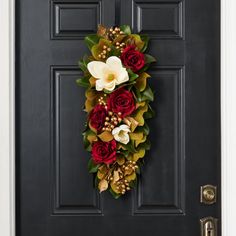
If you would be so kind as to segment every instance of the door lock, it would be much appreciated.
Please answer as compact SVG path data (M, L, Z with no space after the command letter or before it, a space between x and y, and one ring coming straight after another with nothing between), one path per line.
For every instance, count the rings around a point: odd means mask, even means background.
M210 184L202 186L201 187L200 202L208 205L215 203L217 199L216 192L217 194L217 187L212 185L208 185Z
M205 217L207 218L200 219L201 232L201 236L217 236L217 219L212 217Z

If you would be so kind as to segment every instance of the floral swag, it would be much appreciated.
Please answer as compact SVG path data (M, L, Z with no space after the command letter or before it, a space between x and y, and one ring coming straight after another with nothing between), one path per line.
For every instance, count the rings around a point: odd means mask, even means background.
M91 158L88 163L89 172L95 174L95 183L100 192L107 190L117 199L135 186L137 181L137 175L140 171L146 151L150 149L150 141L148 140L149 130L146 120L153 117L154 113L150 105L154 99L154 95L146 80L151 76L146 72L152 62L155 62L154 57L144 53L148 45L148 37L145 35L132 34L129 26L125 25L118 27L106 28L99 24L97 34L86 36L85 42L90 50L92 55L84 57L79 63L79 67L83 71L84 76L76 81L79 86L86 87L86 93L85 110L88 114L87 119L86 128L83 134L84 145L86 150L91 153Z

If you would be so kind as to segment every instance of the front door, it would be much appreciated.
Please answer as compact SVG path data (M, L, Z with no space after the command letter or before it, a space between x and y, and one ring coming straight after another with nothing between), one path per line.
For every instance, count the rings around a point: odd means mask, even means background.
M220 59L219 54L220 36L220 0L31 0L18 0L16 4L16 191L17 212L16 217L16 236L121 236L125 235L136 236L146 235L173 236L201 236L200 219L210 216L218 220L218 236L220 236L220 114ZM108 193L99 194L93 183L93 177L87 170L88 152L84 150L81 133L83 129L86 116L82 109L84 102L84 89L77 87L75 82L82 74L76 62L89 52L83 40L86 35L96 33L98 23L110 27L116 25L130 25L134 32L146 34L150 37L149 53L157 58L157 62L149 71L152 76L150 82L156 93L155 101L152 105L157 115L149 122L152 147L145 157L145 163L136 189L116 200ZM216 186L216 202L210 204L200 203L200 187L208 184ZM212 192L205 191L206 196L211 198ZM210 231L202 235L213 236Z

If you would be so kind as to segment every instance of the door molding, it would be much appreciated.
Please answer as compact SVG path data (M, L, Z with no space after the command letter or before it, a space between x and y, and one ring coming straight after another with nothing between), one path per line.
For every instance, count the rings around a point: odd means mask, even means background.
M0 86L0 106L1 110L0 121L0 234L6 236L15 236L15 147L14 122L15 116L14 89L15 85L14 80L14 73L15 69L14 65L15 59L14 55L15 49L15 0L1 0L0 5L0 27L1 31L0 44L0 69L1 73ZM221 96L222 148L222 226L223 236L234 236L234 220L236 217L236 186L233 180L236 178L236 115L236 107L235 103L236 99L235 59L236 51L236 17L235 13L236 9L236 0L221 0Z
M222 142L221 146L222 154L222 221L222 228L223 236L231 236L235 235L235 228L234 230L236 215L236 186L234 181L236 178L236 128L236 88L235 69L236 57L236 44L235 46L236 38L236 17L235 13L236 7L236 0L221 0L221 128Z
M14 86L14 49L14 24L15 20L14 11L15 7L14 0L0 0L0 28L1 32L0 43L0 49L1 53L0 60L0 70L1 74L0 85L0 106L1 110L0 119L0 234L6 236L15 236L15 171L14 138L15 140L14 131Z

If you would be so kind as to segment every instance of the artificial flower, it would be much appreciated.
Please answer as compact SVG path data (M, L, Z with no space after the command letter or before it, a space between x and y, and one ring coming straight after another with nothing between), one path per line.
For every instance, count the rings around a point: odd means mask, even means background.
M123 124L118 127L114 128L112 131L112 135L113 135L115 140L121 143L126 144L128 143L130 139L129 135L129 131L130 133L131 131L128 125Z
M102 163L109 164L113 163L116 159L116 142L117 141L113 140L109 142L104 142L100 141L94 142L92 146L92 156L94 163L98 164Z
M129 46L124 49L121 55L121 59L123 64L128 68L129 68L134 72L136 72L143 68L145 61L144 54L135 49L135 46L131 45L133 46Z
M116 90L112 93L110 95L107 101L108 109L115 113L120 115L122 118L127 116L131 114L135 109L135 103L133 95L130 91L122 87Z
M91 126L99 132L103 130L102 129L104 125L105 120L107 115L107 111L103 105L98 105L100 104L96 105L89 115L89 121Z
M122 62L119 58L115 56L110 56L106 61L106 63L99 61L95 61L89 62L87 66L90 73L93 77L97 79L96 82L96 90L101 92L104 88L105 89L109 91L113 91L115 88L115 86L123 83L128 81L129 79L128 73L126 69L122 66Z

